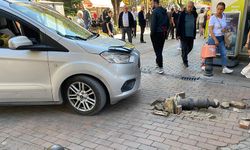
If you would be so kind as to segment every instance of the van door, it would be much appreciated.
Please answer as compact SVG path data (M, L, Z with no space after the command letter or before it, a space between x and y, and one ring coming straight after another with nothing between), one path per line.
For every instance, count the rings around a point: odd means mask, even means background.
M51 89L51 84L49 71L48 58L48 51L34 51L30 49L13 50L8 47L8 41L11 37L18 36L26 36L32 41L34 45L41 43L41 33L40 29L35 27L21 19L18 18L11 14L7 13L2 13L2 10L0 10L0 71L1 69L0 78L0 103L23 102L45 102L53 101Z

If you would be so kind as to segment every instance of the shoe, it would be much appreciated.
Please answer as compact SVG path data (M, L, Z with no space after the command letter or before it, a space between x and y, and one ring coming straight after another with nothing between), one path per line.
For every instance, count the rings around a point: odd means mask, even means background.
M181 48L177 48L177 50L181 50Z
M233 73L233 70L230 69L226 67L224 67L222 71L223 74L229 74Z
M141 43L147 43L145 41L141 41Z
M158 68L157 73L159 74L163 74L164 73L164 69L162 68Z
M250 72L250 62L241 72L242 75L246 76L247 73Z
M202 71L205 71L205 65L202 65L201 68Z
M184 65L187 69L189 67L188 63L184 63Z

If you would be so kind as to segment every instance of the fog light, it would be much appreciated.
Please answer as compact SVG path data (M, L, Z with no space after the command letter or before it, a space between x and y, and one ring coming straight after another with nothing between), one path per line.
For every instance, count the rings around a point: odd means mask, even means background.
M126 92L133 89L136 81L136 79L131 79L133 80L129 80L125 82L121 89L122 92Z

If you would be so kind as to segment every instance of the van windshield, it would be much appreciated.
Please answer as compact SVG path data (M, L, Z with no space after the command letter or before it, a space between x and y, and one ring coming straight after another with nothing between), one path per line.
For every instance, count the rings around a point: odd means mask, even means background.
M51 29L55 31L60 35L67 38L79 40L86 40L95 35L93 35L93 34L65 17L55 11L44 6L38 5L40 4L26 3L13 3L9 5L15 9L21 12L21 13L35 21L36 21Z

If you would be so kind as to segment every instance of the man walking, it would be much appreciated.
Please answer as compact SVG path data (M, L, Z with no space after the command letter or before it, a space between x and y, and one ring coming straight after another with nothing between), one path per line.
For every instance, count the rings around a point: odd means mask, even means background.
M145 6L143 4L141 7L141 10L138 15L139 21L139 25L141 30L140 41L142 43L146 43L144 40L144 35L146 24L145 10Z
M132 10L132 14L134 18L134 26L132 30L133 34L133 37L136 38L137 24L137 20L138 14L135 7L133 7Z
M119 17L118 26L121 30L122 34L122 40L125 41L125 37L126 33L128 37L128 40L131 44L132 42L132 29L134 26L134 18L131 12L128 11L128 7L126 6L124 6L124 11L120 13Z
M178 9L179 8L175 8L171 16L173 16L171 18L171 22L172 24L174 29L176 29L178 24L180 13Z
M189 66L188 61L188 55L191 51L193 48L194 40L196 36L196 20L198 15L194 6L194 2L190 1L187 3L186 10L182 12L180 16L179 21L177 28L177 38L181 40L182 52L182 57L184 66L187 67Z
M165 9L159 4L159 0L152 0L152 6L154 10L153 10L152 14L151 29L151 33L150 35L154 50L156 55L157 73L162 74L164 73L163 66L163 58L162 54L166 36L169 25L169 19L167 15L166 9Z
M173 40L174 38L174 29L175 29L174 25L172 21L170 21L170 27L167 33L166 39L168 39L169 35L170 33ZM167 13L169 18L172 18L172 16L174 12L174 8L171 8L171 11Z
M83 14L83 18L85 25L85 26L88 31L92 23L92 19L89 11L86 9L84 4L81 5Z

